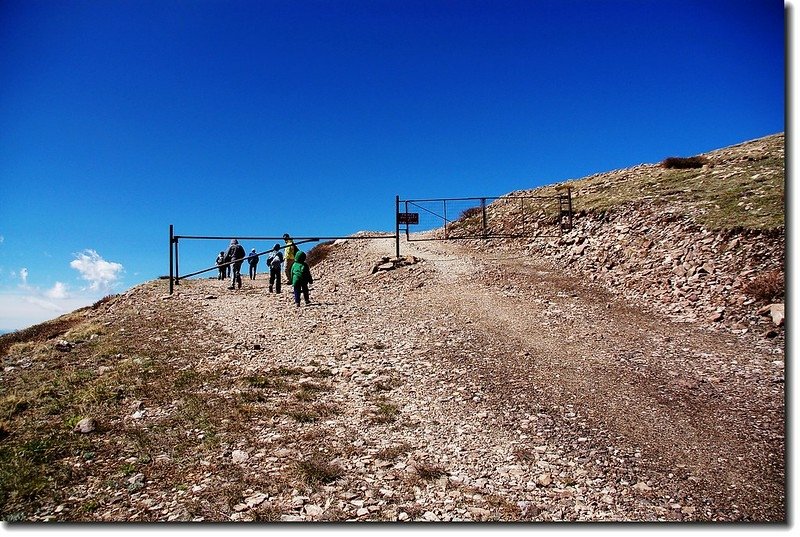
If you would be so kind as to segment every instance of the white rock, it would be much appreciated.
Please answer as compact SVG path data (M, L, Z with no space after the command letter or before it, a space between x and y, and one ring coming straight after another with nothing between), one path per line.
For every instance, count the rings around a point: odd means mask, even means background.
M84 418L75 425L73 430L78 433L85 434L90 433L96 430L97 425L96 421L92 418Z
M247 452L240 450L234 450L231 456L234 463L243 463L249 459L249 455Z
M258 493L248 497L244 500L248 507L253 508L259 505L265 501L269 496L263 493Z

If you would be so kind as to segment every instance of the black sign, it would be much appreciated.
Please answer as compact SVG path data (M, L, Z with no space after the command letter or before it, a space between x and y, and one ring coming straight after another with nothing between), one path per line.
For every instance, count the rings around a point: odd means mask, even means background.
M397 220L398 224L419 224L419 213L397 213Z

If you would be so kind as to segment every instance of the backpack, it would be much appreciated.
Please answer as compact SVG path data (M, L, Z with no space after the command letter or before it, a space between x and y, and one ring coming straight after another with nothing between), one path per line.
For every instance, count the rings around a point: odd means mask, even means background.
M268 257L268 263L270 267L277 266L275 265L279 266L283 261L283 257L282 252L278 251L273 253Z

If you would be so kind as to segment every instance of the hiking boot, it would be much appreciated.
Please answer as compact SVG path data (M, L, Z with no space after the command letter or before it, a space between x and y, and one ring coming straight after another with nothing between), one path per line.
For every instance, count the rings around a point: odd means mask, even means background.
M234 290L235 288L234 286L230 286L226 289L230 290Z

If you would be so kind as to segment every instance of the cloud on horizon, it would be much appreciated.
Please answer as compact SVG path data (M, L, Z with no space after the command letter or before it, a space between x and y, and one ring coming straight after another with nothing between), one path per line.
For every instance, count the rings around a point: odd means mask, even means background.
M94 303L118 284L124 269L121 264L104 260L96 251L88 249L76 255L70 266L79 272L81 278L89 283L88 287L72 290L69 285L57 280L51 287L43 289L29 284L30 275L27 268L22 268L17 272L11 272L11 276L19 281L15 288L0 289L0 330L17 330L40 323Z
M63 296L56 296L62 291L58 285L47 291L33 289L27 289L10 293L0 293L0 330L19 330L48 320L92 304L97 301L98 297L83 296L71 296L67 293Z
M111 262L104 260L95 250L87 249L76 255L76 258L69 265L80 273L81 278L89 282L89 289L93 291L106 291L112 288L119 278L124 269L123 265L115 262Z

